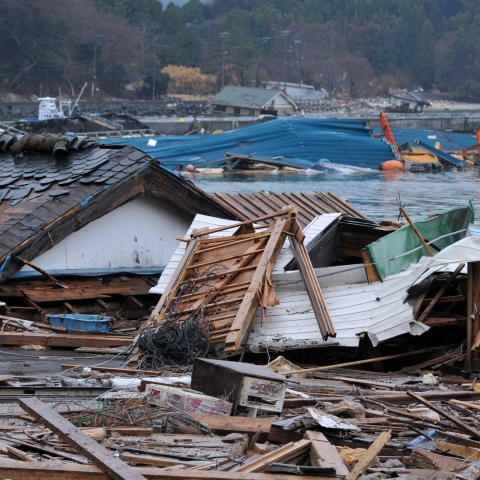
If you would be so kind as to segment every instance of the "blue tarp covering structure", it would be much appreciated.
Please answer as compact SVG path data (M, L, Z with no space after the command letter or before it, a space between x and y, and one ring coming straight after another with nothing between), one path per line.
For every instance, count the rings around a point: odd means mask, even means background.
M357 167L370 168L377 170L380 163L395 158L392 148L382 139L372 137L363 120L303 119L278 119L215 135L171 136L146 137L126 139L102 140L105 145L118 145L129 144L145 152L171 168L181 165L193 164L196 168L222 166L228 161L224 156L226 152L243 155L252 155L266 159L274 160L277 165L299 168L309 168L322 159L327 159L334 163ZM154 147L147 146L150 139L158 141Z
M413 147L415 140L419 140L433 147L435 146L436 142L440 142L442 149L449 151L458 151L476 145L477 142L475 134L457 133L443 131L439 131L412 129L402 129L392 128L393 132L399 146L406 142L408 142ZM381 129L375 129L373 133L382 133Z

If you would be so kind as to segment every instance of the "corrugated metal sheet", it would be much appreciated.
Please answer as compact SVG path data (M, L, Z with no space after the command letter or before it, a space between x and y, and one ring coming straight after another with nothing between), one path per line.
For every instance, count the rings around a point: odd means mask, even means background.
M414 142L418 139L434 147L436 142L440 142L442 148L447 151L460 151L466 148L476 145L477 142L475 134L458 133L434 130L406 129L394 128L394 134L399 146L406 142L415 147ZM377 133L382 134L381 129L375 129L374 132Z
M326 194L320 192L316 192L312 194L298 193L269 193L262 192L251 194L226 194L214 193L214 199L225 208L234 213L244 221L273 213L288 205L295 205L298 210L297 216L302 228L307 226L316 216L331 213L340 213L344 216L351 216L368 219L369 218L356 209L347 201L330 192Z
M407 295L407 290L414 282L418 275L417 271L422 264L415 264L403 272L391 276L383 282L367 283L363 268L349 272L324 276L328 272L345 270L345 266L326 269L316 269L316 273L337 334L336 338L323 340L299 271L271 275L276 288L276 295L280 300L280 305L267 308L267 321L262 324L261 310L257 312L248 344L251 351L262 352L268 348L285 349L311 348L333 344L350 347L358 347L360 333L367 333L375 346L379 342L406 333L417 335L427 331L428 327L415 321L412 315L412 305L403 302Z
M225 165L227 160L224 156L226 152L244 155L253 155L276 160L276 164L298 168L310 168L321 159L327 159L333 163L378 170L379 163L396 157L391 146L382 139L372 137L363 120L343 120L299 118L300 119L278 119L215 135L165 136L107 140L101 142L107 145L113 144L122 145L127 143L144 151L169 167L192 164L197 168ZM157 140L156 146L151 147L147 145L150 140Z

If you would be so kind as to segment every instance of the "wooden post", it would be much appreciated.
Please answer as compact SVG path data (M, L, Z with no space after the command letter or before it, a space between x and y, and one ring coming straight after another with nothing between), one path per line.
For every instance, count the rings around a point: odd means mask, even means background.
M426 249L430 256L434 257L434 254L428 245L423 237L418 230L415 225L406 212L403 207L399 207L401 212L405 217L414 232L417 236L421 242L424 248Z
M448 413L433 403L427 400L421 396L411 391L407 391L408 395L416 400L445 418L475 438L480 438L480 431L462 421L457 417Z
M418 322L423 323L435 306L439 300L444 294L464 267L466 265L462 263L456 269L447 279L444 284L440 289L432 300L423 312L418 319Z
M470 262L468 265L467 301L467 362L470 369L477 369L480 364L479 353L475 350L472 351L473 343L479 332L480 315L478 311L480 307L480 262Z

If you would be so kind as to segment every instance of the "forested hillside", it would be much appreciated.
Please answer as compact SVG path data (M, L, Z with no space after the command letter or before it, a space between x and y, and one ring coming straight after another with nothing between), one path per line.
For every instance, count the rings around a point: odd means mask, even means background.
M213 90L220 88L223 41L226 82L245 85L262 85L267 81L303 82L337 93L359 96L385 94L389 88L436 90L449 93L452 99L480 102L480 2L476 0L211 0L207 5L198 0L190 0L180 8L170 3L164 8L159 0L21 0L0 0L0 91L27 94L57 95L59 86L69 96L76 95L85 82L92 83L95 61L95 95L153 98L166 93L169 77L161 70L168 65L198 67L213 83ZM191 89L183 93L209 93Z

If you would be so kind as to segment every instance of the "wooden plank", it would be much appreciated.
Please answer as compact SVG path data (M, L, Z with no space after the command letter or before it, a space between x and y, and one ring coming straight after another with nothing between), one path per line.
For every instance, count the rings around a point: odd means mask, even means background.
M7 437L6 440L13 443L26 447L29 449L41 452L60 457L79 463L84 464L89 464L89 461L84 458L71 454L56 450L56 449L48 447L47 445L39 445L32 442L27 442L11 437L12 438Z
M456 325L458 320L456 317L429 317L425 319L423 323L428 326L432 327L436 327L450 325Z
M104 348L109 347L129 346L133 342L133 337L125 337L121 336L115 337L108 337L99 335L67 334L52 333L50 334L39 333L9 332L2 332L0 335L0 345L27 345L31 344L35 345L50 346L75 347L76 348L84 346Z
M461 263L455 270L447 279L433 299L425 309L418 319L421 324L429 315L435 306L439 299L443 296L446 291L451 285L460 272L464 268L465 264Z
M421 293L416 302L412 312L413 319L417 319L419 314L420 314L420 310L427 295L429 290L429 288L428 288L422 293Z
M308 253L304 244L299 242L296 236L290 237L290 244L293 252L311 304L324 342L330 337L336 337L336 331L331 318L315 273ZM301 229L297 222L298 229Z
M67 464L56 461L47 461L39 463L29 463L12 460L3 459L0 463L0 474L2 478L9 478L16 480L108 480L108 476L97 467L93 465L81 465ZM264 474L209 470L175 470L150 467L132 467L131 469L149 480L270 480L298 480L298 476L285 474ZM302 476L302 480L331 480L331 477L311 476Z
M385 431L387 432L382 432L368 449L364 455L357 463L353 469L348 474L345 478L345 480L357 480L359 476L363 474L368 468L375 458L380 452L386 443L390 440L391 436L391 431Z
M254 273L247 291L242 301L225 342L225 352L230 353L238 351L241 346L246 334L250 329L255 312L260 302L260 297L265 280L268 264L274 264L277 259L285 240L285 230L290 230L294 211L293 209L285 211L283 215L277 219L271 231L270 237L258 263L257 268Z
M464 295L451 295L451 296L440 298L437 302L437 304L445 303L458 302L463 301L466 299ZM427 304L431 302L434 298L430 299L425 299L424 298L423 303Z
M145 478L115 456L104 447L91 438L37 398L19 398L19 404L25 411L44 424L64 441L81 452L111 478L115 480L144 480Z
M421 468L455 472L465 469L466 461L442 455L420 448L414 448L410 456L403 459L403 463Z
M337 476L345 476L350 472L334 446L327 440L323 433L310 430L305 432L305 439L311 440L310 459L311 466L315 466L329 468L335 468Z
M381 279L380 278L377 273L375 266L371 257L368 251L364 249L362 250L361 251L361 255L365 268L367 279L369 283L373 283L378 281Z
M470 346L467 340L467 354L469 354L470 359L469 364L470 368L476 371L479 369L479 353L474 349L474 345L471 344L471 340L479 338L480 332L480 314L477 308L474 308L480 304L480 262L469 263L468 278L469 276L468 285L467 322L467 328L471 330L466 332L470 334Z
M158 466L163 467L180 465L184 465L185 461L176 460L168 458L145 455L138 455L125 452L120 453L120 458L125 462L127 462L145 465ZM205 462L189 462L186 464L193 466L203 465Z
M214 415L206 415L192 414L191 416L196 420L207 425L208 427L214 434L223 436L232 433L239 433L248 435L250 439L260 432L258 441L262 442L267 440L271 425L276 422L276 419L266 418L227 417Z
M391 389L395 387L397 385L393 384L389 384L387 383L368 380L359 379L347 377L339 376L337 376L332 378L333 380L337 380L350 383L361 385L373 387L377 387Z
M476 438L480 438L480 431L468 425L455 416L438 407L438 406L419 395L411 391L407 391L408 395L437 413L442 416L446 418L451 422L474 437Z
M426 368L436 364L443 363L452 359L459 356L457 353L449 353L451 354L442 355L444 356L434 358L430 360L408 367L406 367L402 368L401 372L404 373L415 370L418 370Z
M480 461L480 448L474 448L459 444L455 444L443 441L435 441L435 449L448 454L466 459L470 461Z
M289 443L271 452L264 455L250 463L246 464L235 470L237 472L242 472L257 473L262 472L267 469L270 464L275 463L279 463L295 454L300 454L310 448L311 442L308 440L301 440L295 443Z
M36 460L35 460L24 452L16 448L11 446L7 446L6 448L8 452L8 453L21 460L25 462L31 462L36 463Z

